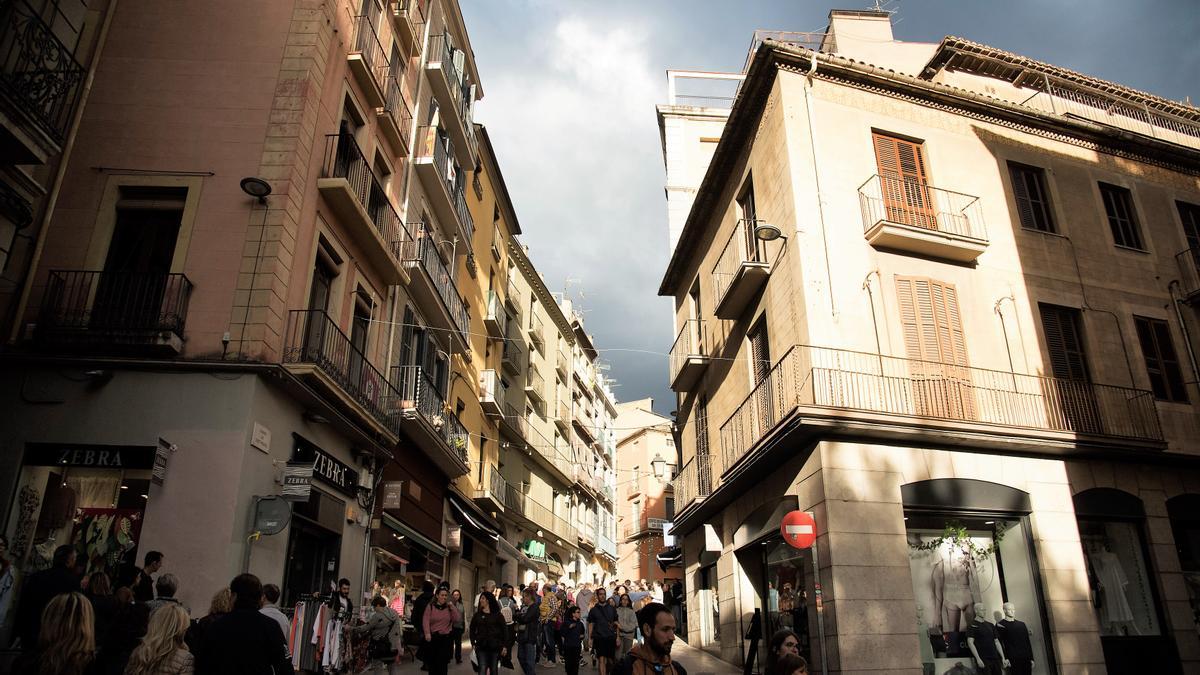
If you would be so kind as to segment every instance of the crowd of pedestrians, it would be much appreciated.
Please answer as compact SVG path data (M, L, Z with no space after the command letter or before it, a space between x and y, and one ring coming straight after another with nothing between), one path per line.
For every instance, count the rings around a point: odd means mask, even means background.
M12 670L19 675L290 675L294 670L288 635L294 624L279 606L280 588L241 573L213 595L206 614L197 617L176 597L182 583L173 573L163 571L166 556L153 550L144 556L142 567L122 567L115 583L102 571L81 579L76 576L75 548L62 545L55 553L53 567L28 578L17 607L20 655ZM347 631L368 641L369 668L390 670L403 660L406 646L430 675L447 675L451 661L462 663L464 638L470 642L472 664L480 675L501 675L501 669L521 670L522 675L535 675L539 668L563 667L568 675L577 675L589 661L599 675L687 675L670 657L678 617L664 603L663 586L629 582L597 586L544 583L515 587L487 582L467 605L461 591L426 581L415 598L406 597L401 584L389 589L373 586L369 607ZM348 616L353 613L349 580L341 579L332 598ZM408 639L401 639L406 623L412 628Z

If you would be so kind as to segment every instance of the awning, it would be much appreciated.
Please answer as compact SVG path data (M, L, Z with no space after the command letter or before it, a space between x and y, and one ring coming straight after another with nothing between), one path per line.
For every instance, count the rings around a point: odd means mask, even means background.
M473 512L473 509L465 505L458 497L452 493L448 495L450 504L460 524L475 531L478 536L497 540L501 538L498 529L488 524L482 516Z
M448 549L440 544L431 540L417 532L412 528L407 526L389 514L385 513L382 516L382 522L386 525L402 535L406 536L412 542L440 555L444 556L448 553Z
M552 559L548 559L545 561L548 574L553 574L561 577L564 573L563 565L559 561Z
M683 555L681 547L676 546L664 549L656 557L658 564L664 572L670 567L683 566Z

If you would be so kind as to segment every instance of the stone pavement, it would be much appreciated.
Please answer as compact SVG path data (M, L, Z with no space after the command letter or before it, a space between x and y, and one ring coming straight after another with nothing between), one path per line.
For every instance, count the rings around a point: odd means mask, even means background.
M689 675L740 675L741 669L717 658L702 650L689 647L686 643L676 640L672 649L673 658L683 665ZM475 675L470 665L470 645L465 643L462 650L463 661L461 665L451 662L448 675ZM407 661L393 669L396 675L426 675L417 664ZM564 675L565 669L561 663L553 667L537 666L538 675L543 672L547 675ZM598 675L598 670L591 667L590 660L580 670L580 675ZM516 672L501 668L501 675L523 675L518 664Z

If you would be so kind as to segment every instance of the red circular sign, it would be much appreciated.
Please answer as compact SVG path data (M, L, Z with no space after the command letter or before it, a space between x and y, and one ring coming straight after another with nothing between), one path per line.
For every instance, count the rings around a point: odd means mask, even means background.
M806 549L812 546L817 536L817 528L814 518L810 513L802 511L792 511L783 516L780 527L781 535L788 544L798 549Z

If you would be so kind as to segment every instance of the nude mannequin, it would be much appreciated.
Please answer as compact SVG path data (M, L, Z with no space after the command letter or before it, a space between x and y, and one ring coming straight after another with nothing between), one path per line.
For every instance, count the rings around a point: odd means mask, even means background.
M974 611L974 599L977 594L974 563L970 556L964 554L956 560L955 548L950 548L934 566L931 579L935 608L937 612L936 626L939 631L962 631L972 622L976 615Z

